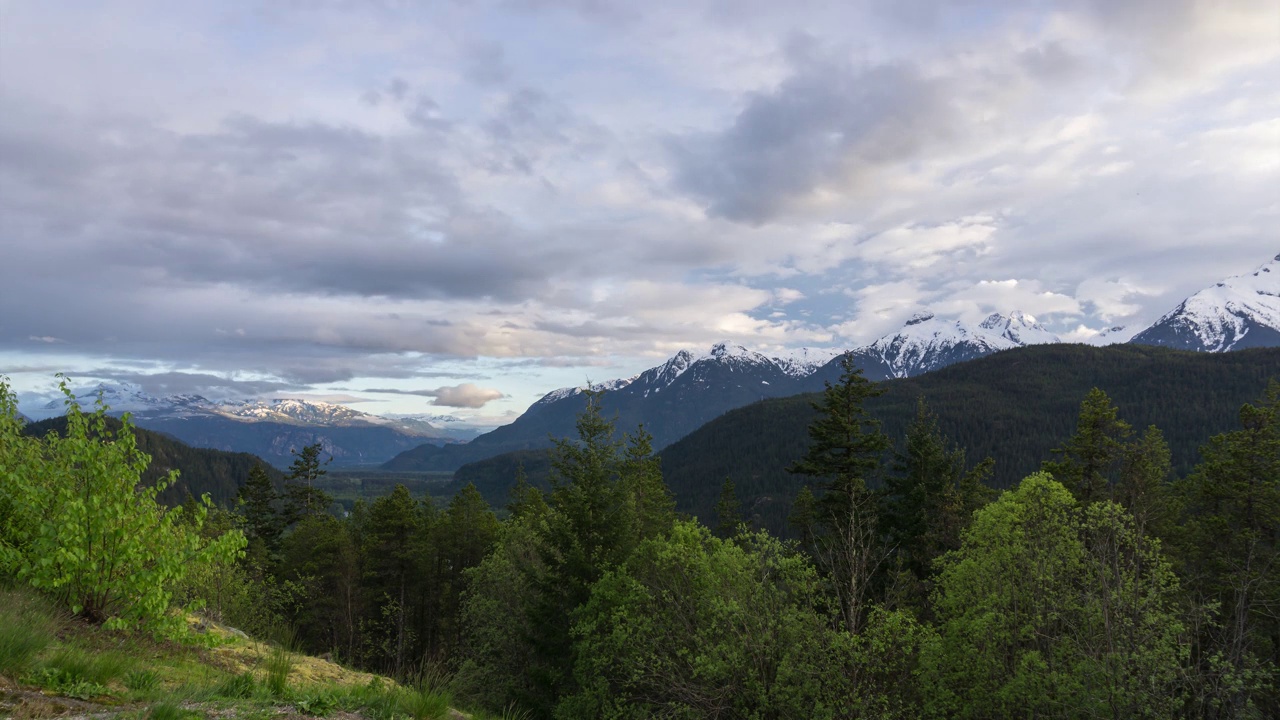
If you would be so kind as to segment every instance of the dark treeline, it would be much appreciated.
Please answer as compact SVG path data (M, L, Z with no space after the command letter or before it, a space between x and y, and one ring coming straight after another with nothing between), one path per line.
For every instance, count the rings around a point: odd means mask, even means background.
M242 485L253 467L262 464L262 460L253 454L192 447L165 434L134 427L132 431L140 450L150 456L151 460L142 477L143 483L150 486L174 469L181 470L177 481L165 488L157 497L158 501L169 506L181 504L188 495L198 496L207 493L215 504L225 507L232 506ZM38 437L53 431L64 436L67 430L67 419L63 416L26 424L23 428L25 435ZM266 475L280 488L285 474L273 467L265 466ZM106 418L106 425L110 432L118 432L122 424L115 418Z
M530 483L519 460L505 469L515 478L500 522L474 486L465 486L445 508L414 498L402 487L339 518L314 482L325 473L318 446L299 452L282 493L258 470L243 487L236 511L220 520L243 528L250 545L232 577L190 586L230 622L261 628L290 623L307 650L399 676L448 672L456 696L496 713L513 707L533 718L706 718L1129 717L1244 718L1280 715L1277 541L1280 537L1280 385L1255 378L1254 401L1236 406L1229 429L1208 439L1195 466L1175 472L1176 451L1160 428L1098 387L1086 388L1072 401L1071 419L1038 457L1023 460L1029 474L1000 492L992 488L997 463L950 437L933 396L916 392L899 431L879 419L894 384L871 384L850 366L840 381L812 398L803 440L784 468L799 490L787 519L795 541L753 529L739 478L704 479L716 496L705 524L680 517L644 431L619 437L591 393L574 439L557 441L545 491ZM1136 371L1117 393L1140 392L1146 383ZM1183 355L1138 352L1153 363Z

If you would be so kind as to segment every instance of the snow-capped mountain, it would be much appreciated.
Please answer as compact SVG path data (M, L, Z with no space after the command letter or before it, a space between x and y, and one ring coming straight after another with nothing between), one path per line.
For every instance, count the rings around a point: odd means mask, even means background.
M195 447L253 453L282 468L292 462L292 451L319 442L336 464L379 463L425 442L452 442L469 440L477 433L469 430L443 430L425 421L381 417L333 403L293 398L216 402L198 395L174 395L159 397L147 394L137 384L104 384L76 393L81 406L91 406L100 397L114 416L129 412L139 427L166 433ZM60 399L49 402L41 408L44 417L63 413L66 402Z
M111 414L116 415L127 412L136 416L165 414L170 415L197 414L210 411L216 404L199 395L183 394L160 397L150 395L144 392L139 385L128 383L101 383L91 389L77 391L77 400L81 406L92 406L99 398L110 408ZM65 409L65 399L59 398L50 401L40 408L42 416L60 415Z
M641 424L653 437L653 447L661 449L723 413L762 399L787 396L821 389L824 381L837 382L842 370L838 357L845 353L837 349L799 349L773 357L724 341L704 350L682 349L666 361L633 377L592 384L593 390L608 390L600 398L604 416L614 418L619 431L628 431ZM856 364L873 380L914 375L960 361L1033 342L1051 342L1057 339L1027 315L1017 312L1007 316L995 313L976 328L921 313L899 331L853 352ZM389 462L383 467L400 470L452 470L464 464L508 452L549 447L551 438L574 436L576 418L585 405L582 387L569 387L548 392L514 422L480 436L465 445L414 448Z
M897 378L909 377L996 352L1026 345L1059 342L1059 338L1048 331L1030 315L1016 311L1007 315L992 313L976 327L967 326L962 321L942 319L927 311L916 313L899 332L882 337L864 348L852 351L868 377L875 379L882 377Z
M1151 326L1134 336L1130 342L1196 351L1221 352L1258 347L1280 346L1280 254L1251 273L1230 277L1189 297Z

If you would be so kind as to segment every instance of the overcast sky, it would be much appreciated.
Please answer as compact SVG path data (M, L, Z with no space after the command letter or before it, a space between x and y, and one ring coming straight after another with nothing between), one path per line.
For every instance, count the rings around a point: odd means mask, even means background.
M919 308L974 321L993 311L1023 310L1066 338L1081 339L1106 326L1150 323L1195 290L1262 264L1280 249L1280 0L666 1L359 2L23 2L0 0L0 369L30 402L63 370L80 383L127 379L154 393L199 392L215 398L265 394L336 398L368 412L442 412L490 424L509 420L550 388L633 374L681 349L727 339L764 351L805 346L855 347L894 329Z

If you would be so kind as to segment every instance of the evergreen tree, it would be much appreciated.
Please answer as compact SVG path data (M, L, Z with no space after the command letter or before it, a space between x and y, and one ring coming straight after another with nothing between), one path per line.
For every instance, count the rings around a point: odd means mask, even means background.
M382 609L373 621L381 627L377 643L383 666L400 678L408 675L414 641L410 619L414 613L409 603L415 598L415 584L418 556L415 540L423 530L419 508L404 485L398 483L390 495L379 498L370 505L366 528L363 536L364 586L370 606Z
M1185 507L1181 530L1173 539L1195 602L1216 612L1201 630L1196 654L1212 692L1206 694L1207 714L1212 717L1280 716L1280 615L1276 614L1280 604L1280 383L1272 381L1260 403L1243 405L1239 413L1240 429L1213 437L1202 449L1203 463L1177 487Z
M283 518L278 507L281 496L276 490L264 468L259 464L252 467L244 484L237 495L237 503L244 520L246 534L251 545L259 542L267 553L274 553L278 551L281 534L283 530Z
M795 529L799 537L802 548L812 553L817 530L817 503L812 491L807 484L801 487L793 503L788 519L788 525Z
M653 453L651 436L641 425L635 432L626 434L625 444L620 471L621 490L629 495L634 505L639 539L655 536L666 532L675 520L675 503L663 480L660 458Z
M1110 487L1123 457L1126 443L1133 430L1128 423L1118 418L1118 411L1107 394L1095 386L1081 404L1076 433L1062 446L1051 451L1062 459L1044 462L1043 469L1068 488L1083 505L1110 497Z
M1138 438L1125 447L1119 479L1113 493L1115 500L1125 507L1133 517L1140 532L1166 537L1171 530L1175 505L1169 481L1171 473L1171 453L1162 433L1156 426L1152 425Z
M325 467L333 458L321 462L322 443L304 446L301 451L293 451L294 459L285 483L286 517L288 524L293 524L305 517L325 513L334 500L328 493L315 486L315 482L327 474Z
M880 430L879 422L868 414L863 405L868 399L883 394L884 390L868 381L857 367L851 354L842 357L843 371L838 385L828 384L819 401L812 406L820 413L808 428L810 443L805 457L789 468L789 472L822 479L825 484L819 502L818 520L824 531L815 543L816 559L833 579L846 628L855 634L858 630L870 595L870 581L884 561L885 551L878 537L876 499L867 482L879 468L890 441Z
M720 499L716 507L717 523L714 534L721 538L730 538L737 534L743 521L741 510L741 504L737 497L734 484L731 479L726 477L722 487Z
M930 563L944 550L942 528L948 520L945 516L950 492L957 486L964 472L964 451L950 448L938 428L936 416L931 413L921 396L917 401L917 413L907 432L904 448L896 454L895 472L886 477L882 505L882 524L887 540L904 568L921 580L928 574Z

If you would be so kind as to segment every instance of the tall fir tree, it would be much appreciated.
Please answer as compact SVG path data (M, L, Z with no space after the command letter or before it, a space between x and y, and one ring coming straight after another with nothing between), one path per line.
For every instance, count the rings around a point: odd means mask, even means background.
M281 495L275 488L262 465L253 465L245 482L238 492L237 501L240 513L244 518L245 530L250 544L261 543L263 551L273 554L278 551L281 536L284 526L280 505Z
M729 538L734 536L738 533L743 520L741 509L741 503L737 496L735 486L731 478L726 477L722 487L720 497L716 506L717 524L715 528L715 534L721 538Z
M325 513L333 502L332 496L315 485L328 472L324 467L332 461L332 457L321 462L322 443L315 443L304 447L299 451L293 451L294 460L290 467L285 484L286 521L291 525L306 517Z
M1087 395L1081 404L1076 431L1066 443L1052 452L1060 459L1044 462L1043 469L1068 488L1079 501L1085 505L1108 498L1132 430L1130 425L1118 417L1118 410L1106 393L1095 387Z
M841 359L843 372L837 385L828 383L819 401L812 405L819 415L808 427L810 444L804 457L789 468L789 472L816 478L824 483L822 496L818 499L818 520L823 531L814 544L817 562L832 576L846 629L854 633L858 631L871 596L871 580L885 561L885 550L879 538L876 497L867 483L878 471L891 442L865 408L866 401L885 392L864 377L850 353Z

